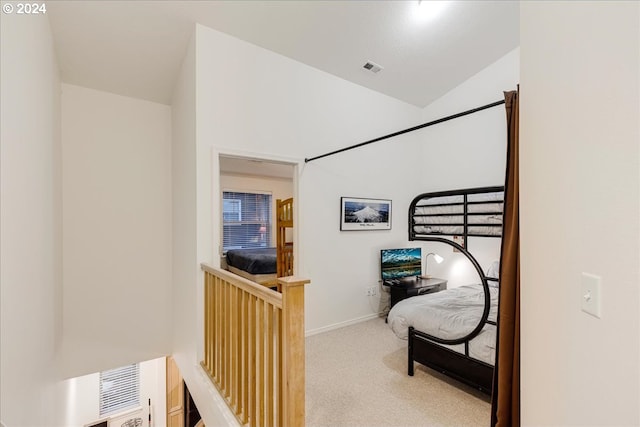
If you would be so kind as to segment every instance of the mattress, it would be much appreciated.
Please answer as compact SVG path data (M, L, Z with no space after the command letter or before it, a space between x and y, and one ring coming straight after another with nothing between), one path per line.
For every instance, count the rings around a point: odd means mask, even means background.
M410 220L413 233L420 235L458 235L491 236L499 237L501 235L503 218L503 191L473 193L465 195L461 194L449 196L434 196L421 198L412 209Z
M269 287L276 286L277 273L265 274L251 274L239 269L232 266L226 266L227 270L235 274L245 278L256 283L265 285Z
M411 325L417 330L442 339L449 339L462 338L476 327L482 316L484 308L484 291L482 285L474 284L446 290L440 292L407 298L397 303L390 311L387 318L387 322L396 335L405 340L408 335L408 329ZM469 356L494 366L495 357L496 326L486 324L479 334L469 344ZM489 320L496 321L498 302L498 288L489 286L491 304L489 316ZM457 345L442 345L460 353L464 353L464 344Z
M228 250L226 253L226 260L228 265L251 274L276 274L276 248L254 248L252 249L240 249Z

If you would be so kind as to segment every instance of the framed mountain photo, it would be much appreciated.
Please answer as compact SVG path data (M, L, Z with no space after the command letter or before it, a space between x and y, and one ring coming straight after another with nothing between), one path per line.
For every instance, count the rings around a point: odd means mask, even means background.
M384 230L391 230L391 200L379 199L372 199L348 197L341 197L341 208L340 231L347 231Z

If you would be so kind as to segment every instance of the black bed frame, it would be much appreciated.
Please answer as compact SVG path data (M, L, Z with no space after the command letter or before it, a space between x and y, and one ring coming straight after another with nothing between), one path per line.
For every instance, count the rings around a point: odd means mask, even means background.
M414 376L414 362L420 363L483 392L490 395L492 391L493 371L493 366L482 361L474 359L468 356L449 349L432 342L429 335L416 330L412 327L409 327L408 344L408 375Z
M451 245L467 257L474 266L481 280L484 291L484 312L478 324L467 336L454 339L444 339L421 332L410 326L408 336L408 375L414 376L414 362L418 362L488 394L492 393L493 366L469 356L469 342L488 324L496 325L497 323L488 319L490 308L490 295L487 281L498 281L486 276L476 259L468 251L468 236L501 238L502 223L481 224L468 220L474 215L480 215L468 207L484 203L504 205L504 199L483 202L469 200L469 196L485 193L504 193L504 187L499 186L477 188L429 193L424 193L414 198L409 209L409 241L437 241ZM462 212L454 214L443 214L439 213L429 214L420 213L420 208L424 207L427 199L447 196L459 196L460 202L436 204L428 203L429 207L442 206L454 206ZM419 219L426 217L440 217L437 226L458 226L460 233L445 234L435 231L425 230L424 222ZM465 352L462 354L441 345L464 344ZM463 221L442 222L448 216L463 217ZM463 246L453 241L453 236L463 236ZM493 214L502 218L503 212L485 212L481 215ZM478 232L484 227L492 232ZM474 232L470 234L470 227L475 227Z

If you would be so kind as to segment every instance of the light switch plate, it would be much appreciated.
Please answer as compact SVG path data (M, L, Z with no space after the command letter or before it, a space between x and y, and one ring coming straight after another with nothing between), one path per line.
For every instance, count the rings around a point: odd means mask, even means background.
M587 273L582 273L581 282L581 306L583 311L597 318L601 318L601 277Z

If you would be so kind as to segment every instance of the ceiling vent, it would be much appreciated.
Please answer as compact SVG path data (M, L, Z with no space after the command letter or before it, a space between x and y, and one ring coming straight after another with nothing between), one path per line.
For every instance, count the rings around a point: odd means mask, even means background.
M363 68L375 74L376 73L380 72L383 68L383 67L373 62L369 61L367 63L363 65Z

